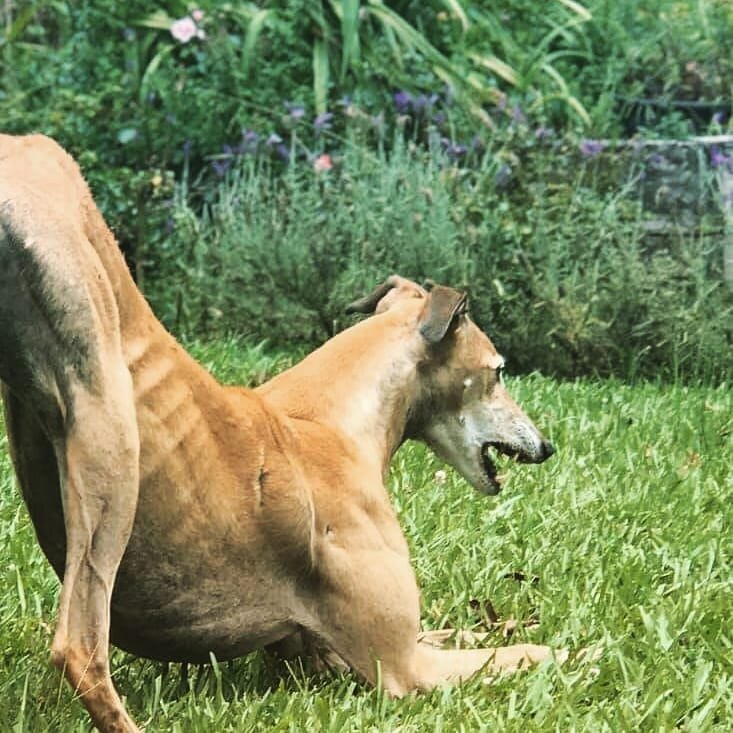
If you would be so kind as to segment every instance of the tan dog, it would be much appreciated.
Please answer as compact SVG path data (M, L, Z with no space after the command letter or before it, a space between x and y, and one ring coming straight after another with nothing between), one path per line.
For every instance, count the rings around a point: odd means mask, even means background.
M63 582L52 654L101 731L137 731L110 682L108 640L133 653L161 660L208 661L210 652L224 660L302 632L336 653L361 676L397 695L468 677L486 665L502 670L547 657L549 648L525 645L496 649L446 650L419 643L419 597L404 538L383 486L393 451L408 437L425 440L477 488L494 494L500 487L488 450L492 446L526 461L541 462L553 451L500 384L501 356L465 313L465 295L438 285L430 292L395 276L353 308L378 314L341 333L297 366L255 391L224 387L193 361L161 326L132 281L111 232L107 229L74 162L51 139L0 137L0 376L12 461L42 549Z

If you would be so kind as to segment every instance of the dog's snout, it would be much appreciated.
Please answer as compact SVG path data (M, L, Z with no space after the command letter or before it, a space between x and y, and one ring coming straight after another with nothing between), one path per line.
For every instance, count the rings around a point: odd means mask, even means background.
M544 440L541 442L540 453L540 462L544 461L551 457L556 451L555 447L553 445L550 441Z
M544 439L540 439L538 448L536 442L533 448L529 450L518 446L514 444L510 444L499 441L495 441L487 442L485 445L493 448L502 453L523 463L539 463L543 462L549 458L556 452L555 448L551 442Z

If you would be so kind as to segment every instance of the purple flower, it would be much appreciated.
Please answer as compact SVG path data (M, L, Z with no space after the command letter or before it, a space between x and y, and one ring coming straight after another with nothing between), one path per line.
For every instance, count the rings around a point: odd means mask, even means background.
M636 137L632 139L632 152L635 157L639 157L644 150L646 146L646 141L640 138Z
M512 108L511 115L513 121L518 124L524 124L528 121L523 111L519 105L515 104Z
M536 140L544 140L549 138L553 135L553 131L551 128L540 126L535 129L534 133Z
M428 99L426 95L421 94L414 98L413 103L413 110L416 112L420 112L428 106Z
M433 117L433 122L436 126L441 127L445 123L446 117L445 113L441 112L437 112Z
M333 114L329 112L325 112L315 117L313 124L316 133L320 133L331 128L333 118Z
M303 106L296 104L288 102L284 102L284 106L285 106L291 119L295 121L298 121L303 118L305 114L305 110Z
M231 165L231 157L226 159L212 161L212 166L217 175L221 178L226 174Z
M415 113L429 112L438 100L438 96L434 93L429 97L423 94L422 94L412 99L412 107Z
M718 111L713 114L711 122L715 125L721 126L725 120L725 116L722 111Z
M485 146L482 140L479 135L474 135L471 141L470 146L471 151L478 153L480 153L485 150Z
M291 158L291 151L284 143L280 143L276 145L275 149L278 155L286 162L290 162Z
M448 156L454 160L458 159L462 157L467 153L468 149L464 144L453 143L448 146L447 151Z
M717 146L712 146L710 153L710 163L712 167L719 167L724 165L730 161L729 157L724 154Z
M265 144L269 147L273 147L274 146L282 143L282 138L276 133L271 133L267 139Z
M581 154L585 157L590 158L595 157L601 153L605 146L602 141L589 139L586 139L581 142L579 147Z
M254 153L256 150L261 136L256 132L249 129L242 130L242 141L239 147L241 148L241 152L247 152Z
M667 159L661 153L655 153L650 156L649 161L650 165L655 168L663 168L667 163Z
M413 99L411 94L407 91L401 90L394 94L393 100L399 114L404 114L408 112L412 104Z

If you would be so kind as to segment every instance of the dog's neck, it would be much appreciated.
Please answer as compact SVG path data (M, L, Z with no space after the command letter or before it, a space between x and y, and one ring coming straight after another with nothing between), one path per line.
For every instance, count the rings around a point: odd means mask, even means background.
M420 340L408 313L390 312L366 319L336 336L295 366L266 383L257 390L269 403L293 417L322 423L338 430L357 443L363 454L373 455L385 475L392 457L403 441L408 418L418 393L417 353Z

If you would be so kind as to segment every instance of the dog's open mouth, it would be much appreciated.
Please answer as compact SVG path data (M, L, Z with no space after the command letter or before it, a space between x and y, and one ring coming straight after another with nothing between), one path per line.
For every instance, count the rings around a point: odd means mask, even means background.
M489 453L493 443L487 442L483 444L481 451L481 455L484 471L491 485L496 492L500 491L502 485L503 477L498 474L496 465L492 460Z

